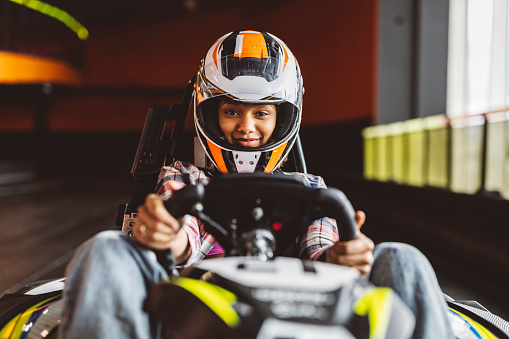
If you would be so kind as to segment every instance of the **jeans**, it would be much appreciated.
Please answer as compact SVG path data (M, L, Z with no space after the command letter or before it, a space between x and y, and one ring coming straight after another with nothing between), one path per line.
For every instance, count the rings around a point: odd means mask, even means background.
M376 245L374 253L374 263L368 277L369 281L376 286L383 287L391 287L413 312L416 318L416 323L412 339L423 338L430 339L435 338L446 339L455 338L447 316L448 309L433 269L426 257L414 247L406 244L389 242Z
M67 267L67 278L64 290L64 304L59 332L59 338L159 338L159 327L156 321L150 318L143 310L143 304L151 287L169 276L157 261L156 254L120 231L106 231L100 233L86 242L80 247Z
M79 249L67 267L67 279L64 291L64 305L60 327L60 338L159 338L160 330L158 324L143 311L143 304L149 290L154 285L168 277L166 272L157 261L155 254L120 231L105 231L84 243ZM416 315L417 323L413 338L454 338L448 322L446 305L430 264L419 251L408 245L396 243L382 243L375 248L375 262L368 278L374 285L392 287Z

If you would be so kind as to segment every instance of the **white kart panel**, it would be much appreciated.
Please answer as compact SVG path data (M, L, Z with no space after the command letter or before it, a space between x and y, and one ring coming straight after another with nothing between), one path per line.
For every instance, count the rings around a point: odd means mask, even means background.
M293 258L279 257L271 261L260 261L256 259L247 257L227 257L223 258L205 260L197 265L198 268L213 272L227 279L248 287L260 289L267 288L295 289L300 290L309 290L311 285L313 291L331 291L336 290L340 287L345 285L360 277L360 273L355 269L342 266L318 262L312 263L315 272L306 271L301 260ZM308 298L329 298L317 295L315 296L305 296Z
M293 322L284 321L272 318L269 318L263 323L256 339L290 338L301 339L314 339L318 338L323 339L335 339L339 338L344 339L355 339L349 331L340 326L328 326L308 324L304 324Z
M65 278L61 278L61 279L51 281L28 291L29 292L23 293L26 295L37 295L51 292L60 291L64 289L65 282Z

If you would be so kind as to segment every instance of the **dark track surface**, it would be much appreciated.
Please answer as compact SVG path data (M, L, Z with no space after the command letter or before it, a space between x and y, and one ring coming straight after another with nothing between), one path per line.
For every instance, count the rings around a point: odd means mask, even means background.
M56 277L62 274L66 263L76 248L87 239L102 230L115 228L115 216L119 203L129 202L132 189L129 184L104 180L97 181L91 180L67 181L52 181L0 187L0 234L0 293L7 290L12 291L24 283L45 278Z

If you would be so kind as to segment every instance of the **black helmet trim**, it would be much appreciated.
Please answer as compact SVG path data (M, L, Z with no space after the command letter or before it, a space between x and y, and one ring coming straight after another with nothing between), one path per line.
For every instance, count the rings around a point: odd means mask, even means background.
M206 154L218 170L223 173L229 173L248 172L246 171L239 171L239 167L236 165L233 152L226 151L205 138L199 138L202 145L206 150ZM255 153L259 154L259 158L252 171L257 172L272 173L282 162L287 156L295 140L295 137L292 140L281 145L272 150L264 152L251 152L247 151L244 153Z
M197 129L218 146L224 149L230 150L241 151L245 150L244 146L231 144L227 141L219 126L219 122L217 112L221 101L227 101L236 103L239 102L228 97L216 97L202 102L196 109L196 125ZM291 136L296 133L300 124L300 116L296 107L287 102L277 105L276 125L268 142L264 145L250 149L252 151L267 151L275 148L288 141ZM201 123L206 121L206 124Z

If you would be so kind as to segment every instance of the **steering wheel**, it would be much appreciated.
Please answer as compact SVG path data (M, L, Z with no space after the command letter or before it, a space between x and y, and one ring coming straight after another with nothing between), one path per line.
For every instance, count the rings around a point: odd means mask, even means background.
M165 206L172 215L177 218L190 214L202 220L206 231L214 236L229 255L246 255L257 256L267 259L284 254L286 250L294 245L296 237L302 234L313 221L327 216L336 219L342 242L356 238L356 229L355 212L350 202L340 190L334 188L316 189L306 187L302 178L281 174L269 174L255 173L253 174L230 174L212 178L208 185L187 186L180 190L174 192L171 198L165 202Z

